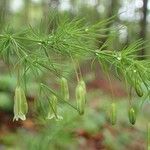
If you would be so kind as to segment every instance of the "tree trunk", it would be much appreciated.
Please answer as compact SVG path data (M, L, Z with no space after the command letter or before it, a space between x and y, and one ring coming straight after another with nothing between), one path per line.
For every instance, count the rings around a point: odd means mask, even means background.
M0 5L0 31L2 29L5 24L8 12L8 7L9 1L7 0L1 0Z
M29 20L30 12L30 2L31 4L30 0L24 0L24 5L25 3L24 8L24 17L26 18L23 18L26 25L27 23L28 25L30 18Z
M147 15L148 9L147 8L148 0L143 0L142 15L142 17L140 23L140 38L144 40L145 42L146 38L146 34L147 30L146 32L147 22ZM143 55L144 56L146 52L145 51L144 44L143 47L141 50L140 52L139 50L139 56L143 56L139 58L143 59L144 59Z
M42 4L43 10L43 25L45 28L44 27L45 31L43 32L48 32L48 33L52 31L50 30L56 27L56 24L55 19L54 19L57 14L59 7L60 1L58 0L43 0Z
M115 14L116 16L115 20L119 19L118 18L117 13L118 15L119 4L119 0L110 0L109 3L108 9L107 16L106 18L110 18L114 16ZM106 37L102 39L102 44L106 42L108 38L107 36L109 36L109 32L110 34L109 30L105 32ZM107 23L106 28L110 28L112 24L112 22L108 23L108 25ZM100 48L102 46L100 43Z
M108 9L108 13L107 18L109 18L116 14L117 16L118 10L118 0L110 0L110 5Z

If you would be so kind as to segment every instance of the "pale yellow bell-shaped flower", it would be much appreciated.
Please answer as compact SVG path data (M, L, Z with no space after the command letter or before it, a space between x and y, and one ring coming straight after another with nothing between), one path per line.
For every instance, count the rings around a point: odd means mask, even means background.
M80 115L83 115L84 113L86 101L86 87L84 82L82 81L83 82L79 82L76 88L76 93L74 94L76 94L77 108Z
M64 100L68 101L69 99L69 93L68 82L66 78L62 77L61 80L61 95Z
M58 115L57 108L57 97L54 95L53 94L50 100L50 102L51 106L48 114L47 119L53 119L53 118L57 121L61 120L64 118L62 116Z
M19 86L17 86L15 90L14 103L14 119L12 119L18 121L19 119L23 120L27 119L26 118L25 114L26 115L28 110L28 106L25 94L23 89Z

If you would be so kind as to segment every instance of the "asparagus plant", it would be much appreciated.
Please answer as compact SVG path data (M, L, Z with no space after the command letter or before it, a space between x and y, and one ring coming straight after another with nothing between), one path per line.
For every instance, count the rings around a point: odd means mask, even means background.
M22 109L25 109L19 103L21 103L21 96L19 96L18 87L25 90L26 80L28 74L33 74L37 80L41 73L45 73L46 72L50 74L50 76L53 75L57 78L63 80L61 86L63 91L61 92L55 90L44 82L38 80L40 87L41 92L48 101L50 101L51 106L50 108L54 112L53 115L57 118L56 110L55 112L51 100L50 96L57 98L59 102L62 102L67 104L79 112L79 114L83 114L84 110L85 104L86 87L82 77L78 75L77 70L77 63L79 67L80 61L91 61L92 66L96 60L108 75L113 68L115 71L115 75L128 86L135 90L138 96L146 99L150 97L150 63L149 56L144 60L139 59L137 52L141 50L144 42L140 39L136 41L130 45L123 48L119 50L111 50L107 49L109 41L107 41L100 46L96 44L108 35L105 35L106 31L111 30L110 28L106 28L109 23L112 22L112 18L111 18L96 23L92 25L85 24L83 19L58 19L56 28L51 28L49 32L44 32L39 28L30 26L26 29L21 31L15 31L10 28L6 28L0 35L0 57L9 67L11 72L15 72L18 80L15 94L14 111L16 121L19 118L23 120L25 119L25 114ZM63 75L66 70L66 68L70 66L70 63L74 68L78 83L76 92L77 102L77 106L74 106L69 100L69 92L67 80ZM16 113L21 113L21 116L20 116ZM23 101L25 98L23 95ZM65 60L63 62L60 60Z

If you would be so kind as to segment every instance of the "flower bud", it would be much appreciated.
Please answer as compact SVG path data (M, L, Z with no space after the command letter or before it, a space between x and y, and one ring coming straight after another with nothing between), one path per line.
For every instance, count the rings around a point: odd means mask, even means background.
M115 125L117 120L117 117L116 104L114 103L111 104L110 113L110 123L113 125Z
M19 86L17 87L16 87L14 99L14 119L12 119L18 121L19 117L21 120L25 120L26 118L25 114L26 115L28 110L28 106L25 94L23 89Z
M54 95L53 94L51 100L50 98L50 103L51 107L50 105L50 110L48 114L47 119L51 119L55 118L56 121L62 120L63 118L63 117L58 115L57 108L57 97Z
M136 84L135 89L136 92L139 97L142 97L143 95L143 91L140 85L141 84Z
M69 92L68 83L66 78L62 77L61 80L61 95L64 100L69 100Z
M82 85L79 83L76 88L76 94L77 108L79 112L80 115L83 115L84 114L85 102L85 90L83 86L84 85Z
M128 114L130 123L133 125L135 124L136 120L136 115L133 107L132 106L129 110Z

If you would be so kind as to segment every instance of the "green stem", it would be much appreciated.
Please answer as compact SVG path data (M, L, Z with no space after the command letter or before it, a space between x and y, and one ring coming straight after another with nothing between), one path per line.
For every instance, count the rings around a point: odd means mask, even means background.
M46 85L42 83L41 82L41 86L44 87L57 97L58 99L59 100L67 104L73 108L78 111L78 109L74 106L65 100L63 99L57 94Z

